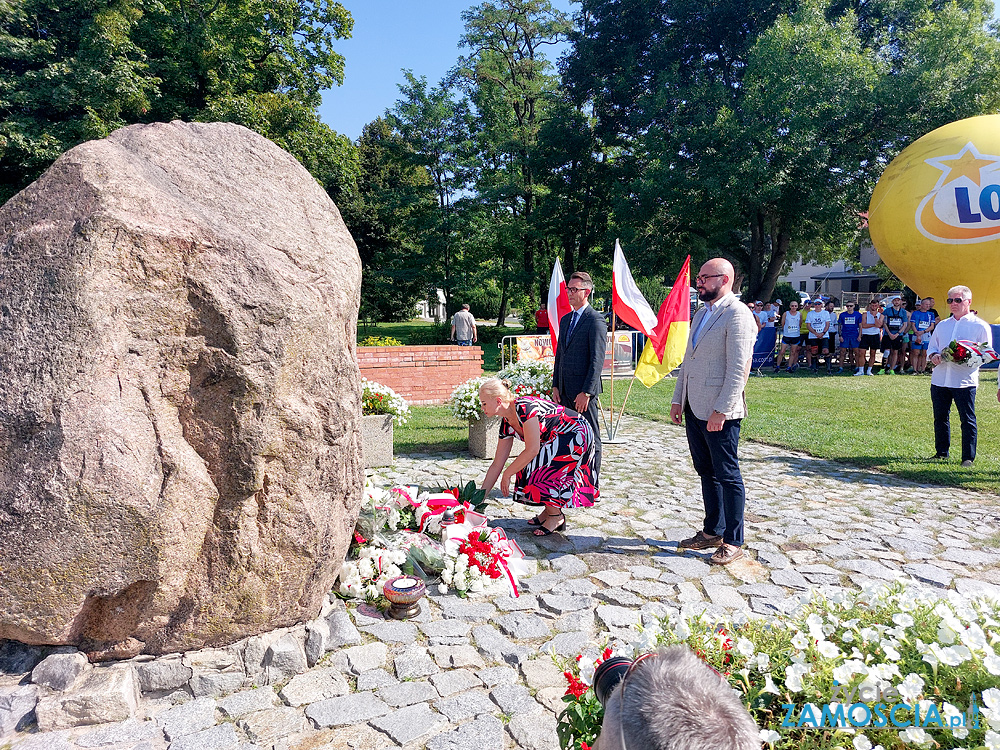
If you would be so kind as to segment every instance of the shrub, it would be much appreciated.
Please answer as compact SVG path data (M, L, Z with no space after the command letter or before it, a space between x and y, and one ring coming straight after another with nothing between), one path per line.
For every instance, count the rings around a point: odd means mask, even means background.
M551 388L552 376L552 364L544 362L525 362L513 364L499 371L495 377L508 381L512 392L518 396L530 396L547 397ZM479 377L466 381L455 388L450 401L453 414L456 418L471 421L477 420L483 416L478 397L478 389L489 377Z
M397 339L390 336L368 336L359 342L358 346L367 347L395 347L404 345Z
M393 391L390 387L362 378L362 415L370 415L389 414L393 416L394 423L400 426L404 425L410 416L409 407L405 400Z

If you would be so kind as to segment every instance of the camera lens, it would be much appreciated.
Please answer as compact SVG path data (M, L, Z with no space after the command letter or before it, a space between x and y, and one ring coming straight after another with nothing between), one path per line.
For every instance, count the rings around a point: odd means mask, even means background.
M632 662L629 658L622 657L616 657L605 660L597 668L594 675L594 688L595 694L602 706L606 705L606 700L624 677Z

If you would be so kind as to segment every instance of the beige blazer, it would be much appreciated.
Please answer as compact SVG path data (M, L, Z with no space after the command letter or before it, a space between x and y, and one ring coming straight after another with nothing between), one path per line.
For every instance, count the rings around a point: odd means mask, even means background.
M690 328L691 332L673 396L672 403L690 407L696 418L707 421L713 411L724 414L727 419L740 419L746 416L745 386L750 372L754 342L757 334L757 327L750 309L730 294L721 301L701 332L697 346L693 346L693 336L708 308L704 306L695 313Z

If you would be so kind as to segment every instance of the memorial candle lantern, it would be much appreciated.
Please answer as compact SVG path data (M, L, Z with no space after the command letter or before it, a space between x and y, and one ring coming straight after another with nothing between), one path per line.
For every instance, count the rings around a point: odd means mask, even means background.
M414 576L404 575L392 578L384 584L383 591L386 598L390 603L389 615L396 620L408 619L419 614L421 610L419 603L420 598L426 593L426 585L422 580Z

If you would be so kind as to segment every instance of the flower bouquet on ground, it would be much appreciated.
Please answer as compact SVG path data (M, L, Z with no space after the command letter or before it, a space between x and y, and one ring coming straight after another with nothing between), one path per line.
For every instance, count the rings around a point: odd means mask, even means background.
M712 621L685 605L681 612L649 624L636 644L614 643L615 654L632 658L654 648L684 643L729 681L761 728L761 739L772 748L867 750L899 748L1000 748L1000 654L1000 603L986 599L968 599L953 591L942 597L926 589L895 584L851 592L806 597L794 612L767 620ZM579 722L579 714L572 716L560 715L560 737L564 750L579 750L579 740L590 741L581 729L570 729L571 720ZM601 717L595 712L587 726L598 732ZM575 675L586 684L586 674L582 669Z
M362 378L362 412L363 416L386 414L392 415L394 423L398 426L404 425L410 417L409 407L406 401L394 391L390 387Z
M988 344L969 341L953 341L940 353L943 360L973 368L977 368L995 361L1000 358L994 349Z

